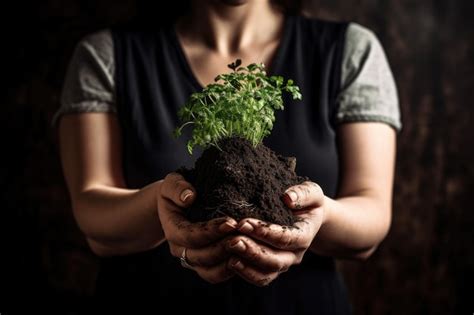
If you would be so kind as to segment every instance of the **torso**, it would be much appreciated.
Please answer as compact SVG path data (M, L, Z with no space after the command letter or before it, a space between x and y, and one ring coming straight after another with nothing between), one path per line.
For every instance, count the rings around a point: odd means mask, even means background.
M118 30L114 32L117 93L117 110L123 137L123 170L128 188L138 188L162 178L168 173L182 166L191 167L200 152L195 152L191 157L186 151L186 142L190 134L188 129L179 139L172 138L172 132L178 124L177 112L189 97L223 69L209 63L202 66L203 51L191 49L188 54L177 45L179 41L173 28L164 28L157 32L153 30ZM209 285L193 272L182 268L177 260L170 255L168 244L164 243L153 250L129 256L104 259L98 283L99 293L124 303L136 297L145 303L169 305L172 297L184 297L181 311L229 314L243 314L253 310L259 314L313 314L316 310L321 314L348 314L348 304L344 289L332 259L308 252L300 265L293 267L266 288L253 287L237 277L220 285ZM339 69L346 24L315 21L299 17L291 17L286 20L285 31L277 48L273 50L273 66L269 74L293 79L301 89L304 100L297 102L285 96L285 110L276 112L276 121L271 135L263 143L280 154L297 158L297 172L320 184L327 196L335 196L338 180L338 159L333 115L335 94L340 84ZM219 63L212 57L209 62ZM199 78L193 77L192 69Z

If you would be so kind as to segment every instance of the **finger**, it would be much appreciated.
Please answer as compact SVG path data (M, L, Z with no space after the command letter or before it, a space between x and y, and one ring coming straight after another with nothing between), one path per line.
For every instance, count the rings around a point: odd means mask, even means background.
M263 244L259 243L248 237L239 235L231 238L227 241L227 245L226 247L229 252L241 258L261 270L271 272L283 272L288 270L290 266L301 262L298 255L291 251L276 250Z
M320 186L313 182L309 181L306 181L301 184L297 185L291 187L286 190L283 196L284 201L290 208L299 209L305 208L310 206L314 207L318 207L322 205L324 200L324 194Z
M191 184L185 180L183 176L177 173L169 173L165 178L161 186L161 195L165 198L169 199L173 202L180 207L187 207L192 204L195 199L196 194L195 190Z
M191 266L210 267L214 266L226 260L230 257L230 252L226 249L227 239L217 242L205 247L197 249L189 248L186 251L186 260ZM184 247L170 243L170 248L171 254L175 257L180 258L183 253Z
M234 270L228 268L228 260L227 260L217 265L212 267L193 267L193 270L195 270L201 278L212 284L215 284L223 282L233 277L235 274Z
M180 229L176 232L178 240L181 240L182 245L191 248L198 248L206 246L219 240L237 230L237 222L233 219L229 217L223 217L204 222L182 224Z
M254 285L261 287L269 285L270 283L278 277L279 273L275 272L265 273L246 263L241 259L237 257L232 257L228 262L228 268L233 271L242 278L246 281Z
M261 241L266 244L278 249L288 250L292 251L305 249L309 247L315 235L312 225L305 220L300 221L291 227L272 224L256 219L248 218L239 222L238 228L240 232L250 237Z
M159 216L165 236L168 241L187 248L199 248L215 242L221 239L232 232L236 230L237 223L234 219L227 217L218 218L204 222L192 223L186 219L181 209L171 201L164 198L159 197L158 202Z

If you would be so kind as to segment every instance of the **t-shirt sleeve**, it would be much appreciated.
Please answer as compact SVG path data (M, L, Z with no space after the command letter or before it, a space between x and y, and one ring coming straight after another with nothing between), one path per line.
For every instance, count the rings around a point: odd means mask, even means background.
M402 126L397 90L393 75L382 46L374 33L368 29L352 22L347 29L341 72L341 89L337 98L337 104L336 123L355 122L381 122L389 125L399 132Z
M87 36L77 44L69 64L61 92L60 105L53 118L52 125L56 126L59 120L62 115L71 113L94 112L116 112L114 86L114 77L113 42L111 34L109 30L104 30Z

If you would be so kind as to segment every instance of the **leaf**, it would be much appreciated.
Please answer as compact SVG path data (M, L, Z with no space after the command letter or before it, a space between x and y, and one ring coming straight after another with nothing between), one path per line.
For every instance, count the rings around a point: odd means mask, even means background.
M190 142L188 142L187 145L187 149L190 155L192 155L193 151L193 144Z
M229 68L235 71L237 67L238 67L242 64L241 59L237 59L236 61L228 65Z
M193 93L185 104L178 112L178 117L183 124L172 133L178 138L182 133L182 129L188 125L192 125L192 136L187 145L188 152L192 154L194 146L200 146L204 148L211 146L218 147L217 143L222 137L242 136L256 145L262 141L271 132L275 119L274 111L284 109L282 95L283 91L288 92L295 99L301 99L301 92L291 79L286 82L282 76L267 76L264 64L253 63L246 66L241 66L242 61L238 59L227 66L234 72L220 74L215 77L215 82L206 86L201 92Z
M253 63L251 65L250 63L247 67L248 71L251 72L255 71L258 67L257 64Z

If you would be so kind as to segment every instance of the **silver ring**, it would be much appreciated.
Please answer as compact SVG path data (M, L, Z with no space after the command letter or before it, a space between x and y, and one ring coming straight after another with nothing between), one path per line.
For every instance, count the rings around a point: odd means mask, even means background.
M188 269L192 269L192 267L188 262L186 256L186 254L187 248L184 248L180 258L181 266Z

